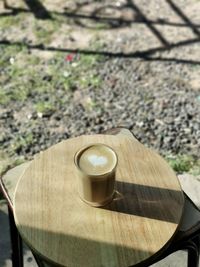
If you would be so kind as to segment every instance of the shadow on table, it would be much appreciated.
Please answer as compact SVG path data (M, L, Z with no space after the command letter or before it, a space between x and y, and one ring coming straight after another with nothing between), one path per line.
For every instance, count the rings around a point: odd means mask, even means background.
M48 263L51 267L56 266L95 266L97 262L99 266L130 266L134 263L137 264L133 266L142 266L135 263L148 260L154 253L150 251L140 249L141 245L142 244L138 243L138 248L133 248L125 246L121 244L110 243L104 242L102 240L88 239L81 236L76 236L69 234L59 233L58 229L55 229L55 231L47 231L42 229L38 229L27 226L20 226L23 228L23 232L26 233L26 238L23 239L31 249L38 261L40 262L42 261ZM83 232L87 231L89 237L89 229L83 228ZM54 264L55 262L59 262L59 264ZM36 248L40 248L40 250L34 249ZM96 227L98 232L98 226L96 226ZM102 239L104 234L102 232Z
M159 220L178 224L180 222L180 218L179 214L181 214L180 206L181 206L180 200L183 200L183 195L181 191L172 190L161 188L155 187L136 184L128 183L117 181L116 184L116 191L113 202L102 208L109 210L122 213L138 216Z

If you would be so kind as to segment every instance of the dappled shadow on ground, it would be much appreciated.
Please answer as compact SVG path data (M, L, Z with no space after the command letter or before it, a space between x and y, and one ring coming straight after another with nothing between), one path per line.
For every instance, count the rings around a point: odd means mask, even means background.
M5 16L12 16L17 15L20 13L33 13L35 17L35 18L40 19L52 19L51 15L49 12L42 3L38 0L30 0L32 1L24 0L29 9L19 8L13 7L10 5L9 4L7 0L3 0L4 7L5 9L10 11L11 12L0 13L0 17Z
M0 13L0 17L5 16L12 16L17 15L21 13L32 13L38 19L50 19L54 20L58 19L53 16L54 15L67 17L75 19L71 22L80 25L84 27L88 27L86 23L79 21L81 19L94 21L99 22L108 23L107 27L111 28L115 28L124 26L128 26L135 23L148 24L147 26L153 28L149 25L162 25L180 27L191 27L194 31L199 33L198 30L200 28L200 24L193 23L171 0L165 0L171 7L181 18L184 22L173 22L166 19L159 19L155 20L149 19L143 14L141 10L132 0L128 0L123 4L118 6L115 4L102 4L98 7L91 7L89 12L84 11L84 8L92 6L92 4L97 3L101 3L101 1L94 0L90 2L88 1L81 3L75 3L75 7L72 9L68 8L64 8L64 12L48 11L42 3L38 0L32 0L30 1L24 0L28 7L28 9L17 7L19 8L13 7L7 3L7 0L4 0L4 8L11 12ZM131 18L125 18L123 11L129 9L132 13ZM110 13L106 15L106 10L109 9ZM163 38L159 32L158 34L162 40ZM117 13L115 17L112 15L116 12ZM164 43L168 43L165 40ZM155 32L155 29L152 30ZM111 15L111 11L113 11Z
M42 3L38 0L34 0L30 1L24 0L29 9L12 7L4 0L5 9L10 10L10 13L2 13L0 16L5 16L16 15L22 12L32 12L36 19L47 19L56 20L60 17L64 17L68 18L67 23L80 26L86 28L95 28L95 22L101 23L100 29L116 29L129 26L135 23L144 24L157 39L161 45L153 48L126 53L120 52L99 51L86 49L76 49L48 46L41 44L31 44L24 42L15 42L5 39L0 41L0 44L9 45L23 45L30 49L35 49L48 51L75 52L92 55L98 54L111 57L140 58L151 61L164 61L188 64L200 64L200 60L180 59L173 57L153 56L158 52L160 53L170 51L175 48L191 45L200 42L200 25L193 23L190 19L178 6L173 0L164 0L175 14L180 18L182 22L170 22L166 19L162 19L152 20L147 17L139 6L132 0L127 0L118 5L114 4L106 4L101 1L94 0L81 3L75 3L74 8L65 8L63 12L48 11ZM194 36L193 38L183 40L176 42L170 42L161 31L156 28L156 25L176 27L185 27L189 29L193 32ZM129 14L127 19L127 9Z
M34 49L43 51L62 52L77 53L89 55L101 55L111 57L133 58L140 58L144 60L151 61L162 61L179 63L190 64L196 64L200 65L200 60L192 60L172 58L168 57L166 58L160 57L162 56L156 57L150 57L157 52L167 51L176 47L188 45L200 42L199 38L195 38L187 41L183 41L176 44L174 44L167 48L163 47L159 47L142 51L137 51L132 53L114 52L105 51L99 50L101 51L85 49L78 49L64 48L48 46L44 46L43 44L33 45L29 44L25 42L12 42L8 40L0 40L0 45L8 45L10 46L14 45L25 46L30 50Z

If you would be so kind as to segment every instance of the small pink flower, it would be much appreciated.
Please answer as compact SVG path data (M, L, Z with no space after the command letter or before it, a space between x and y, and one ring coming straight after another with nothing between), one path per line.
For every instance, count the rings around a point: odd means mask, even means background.
M74 59L75 55L73 54L69 54L65 57L65 61L70 62L72 62Z

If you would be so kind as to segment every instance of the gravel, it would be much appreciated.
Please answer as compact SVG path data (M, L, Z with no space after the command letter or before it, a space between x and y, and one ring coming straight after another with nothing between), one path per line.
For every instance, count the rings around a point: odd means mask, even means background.
M164 155L188 154L197 158L200 152L200 89L199 44L197 40L200 34L196 28L191 31L191 24L187 25L186 21L173 8L167 1L138 1L134 1L142 11L137 11L134 6L129 5L123 8L127 1L120 1L115 4L122 8L118 10L122 17L131 13L131 19L139 22L119 25L110 30L106 29L95 33L104 46L102 50L110 53L111 57L105 56L92 68L85 72L85 77L89 76L91 72L101 80L100 84L96 87L91 84L83 88L75 86L69 92L58 86L55 93L47 92L38 94L32 93L25 102L12 101L6 106L0 107L0 146L4 151L17 156L21 155L29 159L36 153L64 139L84 134L99 133L113 127L124 126L132 130L142 143L157 150ZM197 25L199 21L198 10L200 4L193 0L181 0L178 7L183 13ZM74 24L70 21L71 32L78 34L77 44L72 42L72 48L76 45L80 47L85 36L93 35L92 29L85 23ZM54 106L49 112L44 113L35 111L33 107L35 103L48 101L50 99ZM64 50L65 42L64 35L59 33L53 37L58 38L59 44ZM45 74L43 79L50 85L53 77ZM141 59L142 51L147 51L148 60ZM142 14L146 14L147 18L154 23L147 24ZM5 39L13 35L5 29ZM95 20L91 22L94 28L98 26ZM83 49L83 51L92 51L90 46ZM72 71L76 71L76 66L72 64ZM69 72L64 71L64 75L68 78ZM87 10L90 1L85 3ZM102 1L104 6L109 3ZM162 43L167 39L167 45ZM39 51L41 56L44 51ZM67 42L67 48L71 44ZM80 34L83 30L85 34ZM44 59L44 69L46 64Z
M27 113L28 103L19 105L14 103L9 107L2 109L0 114L1 136L0 143L6 151L12 148L17 155L22 155L29 158L34 154L64 139L84 134L99 133L110 128L120 126L124 126L133 131L140 141L146 145L154 148L162 154L188 154L197 157L200 150L200 110L199 91L191 90L186 82L181 78L185 75L183 66L169 63L161 63L144 61L139 59L107 58L98 64L96 71L103 81L101 87L96 89L89 87L86 89L78 89L70 94L67 102L65 106L58 103L55 110L48 114ZM36 95L31 98L33 102L43 99L42 95ZM64 93L61 89L58 96L63 97ZM91 101L95 104L93 108L89 105ZM52 99L57 96L51 95ZM30 134L31 140L27 139ZM13 142L18 144L14 147Z

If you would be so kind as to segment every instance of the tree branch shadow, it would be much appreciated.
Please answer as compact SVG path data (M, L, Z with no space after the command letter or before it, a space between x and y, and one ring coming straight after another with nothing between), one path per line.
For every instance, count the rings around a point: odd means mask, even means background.
M78 3L75 9L71 10L66 7L64 12L48 11L42 3L37 0L27 1L29 0L24 0L29 7L29 9L12 7L7 2L7 0L3 0L4 8L11 11L10 13L6 12L0 13L0 17L7 16L13 16L17 15L21 13L30 13L39 12L39 14L35 16L38 19L47 19L56 20L55 15L61 17L65 17L73 19L77 22L78 19L91 20L98 22L106 23L110 23L111 26L114 25L113 28L124 27L130 26L132 24L138 24L159 25L163 25L175 27L193 27L197 29L200 28L200 25L191 22L185 21L184 23L178 22L172 22L165 19L160 19L154 20L146 18L143 13L141 16L141 11L139 8L139 15L137 11L137 13L134 17L134 19L130 19L118 18L111 16L104 16L99 14L104 8L104 10L109 6L107 5L97 9L90 13L84 13L80 10L84 5L88 5L90 2ZM117 10L122 10L125 8L130 8L132 5L130 1L129 2L120 7L114 6L116 5L109 4L110 7ZM87 26L79 21L78 24L82 26L87 28ZM134 9L138 10L138 6L134 5ZM42 9L42 12L35 9ZM118 27L116 26L118 23ZM97 1L92 1L95 2ZM135 10L134 11L135 14Z
M11 13L1 13L0 16L18 15L20 13L24 12L28 13L30 12L34 14L35 18L40 19L52 19L50 12L46 9L44 5L38 0L23 0L29 8L28 10L23 8L16 8L12 7L8 4L7 0L3 0L4 9L12 10L11 11Z
M200 60L180 59L176 58L172 58L154 57L153 56L155 53L160 52L168 51L174 48L192 44L199 43L200 39L199 38L195 38L193 39L187 40L172 44L170 46L166 47L158 47L141 51L138 51L130 53L116 52L112 52L101 50L100 51L85 49L80 49L62 48L58 47L46 46L42 44L31 45L26 42L12 42L6 39L0 40L0 45L17 46L15 45L21 46L25 46L27 49L32 50L50 51L53 52L74 53L76 53L88 55L100 55L112 58L118 57L121 58L137 58L148 61L153 61L174 62L178 64L193 64L200 65Z
M57 12L53 12L45 11L46 10L42 5L39 0L23 0L29 5L30 11L25 9L19 9L10 7L5 0L3 1L6 3L5 7L12 10L12 15L15 14L15 15L21 12L33 12L36 18L41 18L56 19L53 15L65 16L72 19L73 23L78 24L83 27L88 27L84 24L80 23L79 19L99 21L98 22L108 23L110 28L122 27L127 26L133 23L141 23L146 25L149 29L158 39L163 45L153 48L127 53L120 52L98 51L87 49L75 49L46 46L42 44L37 44L33 45L25 42L18 42L20 41L12 42L5 39L0 41L0 45L16 45L25 46L31 50L33 49L45 51L54 51L85 54L90 55L101 55L109 57L134 58L139 58L143 60L152 61L174 62L178 64L193 64L200 65L200 60L181 59L173 57L154 56L157 52L161 52L160 53L172 50L172 49L190 45L200 42L200 34L198 29L200 25L196 25L192 23L190 19L184 14L172 0L165 0L176 13L180 16L184 23L178 23L168 22L164 20L160 21L159 20L155 21L149 20L141 10L134 2L133 0L126 0L126 3L120 7L121 9L129 7L136 15L134 20L125 20L121 18L115 18L107 16L99 16L98 12L100 12L98 8L89 14L80 13L80 9L85 5L91 4L89 2L85 2L77 5L73 10L61 13ZM197 36L193 38L173 43L170 43L154 26L154 24L159 25L165 25L181 27L190 27ZM40 14L36 16L36 9L43 10Z

